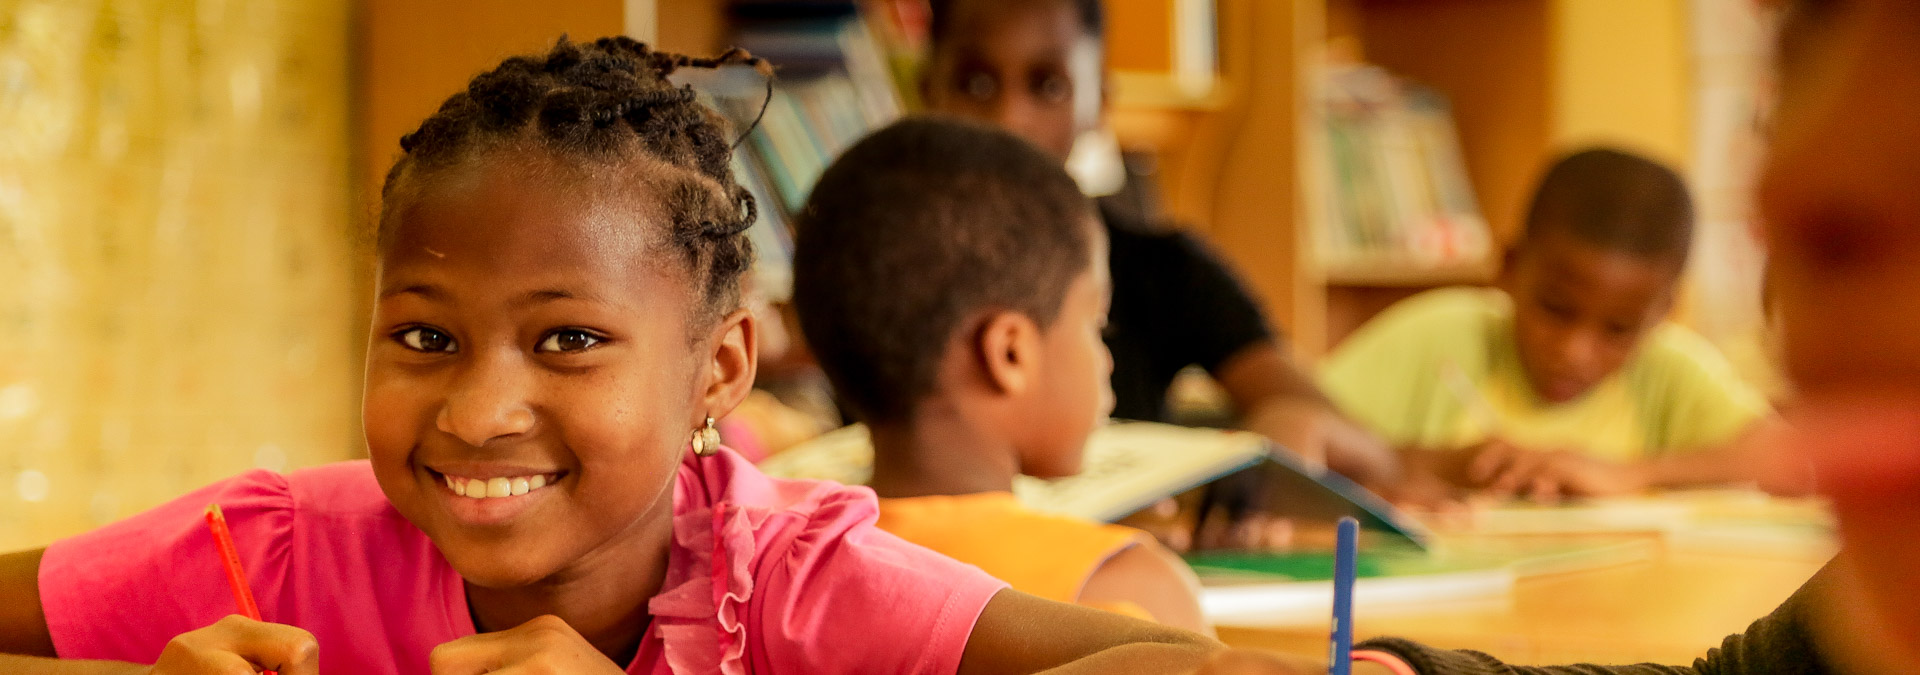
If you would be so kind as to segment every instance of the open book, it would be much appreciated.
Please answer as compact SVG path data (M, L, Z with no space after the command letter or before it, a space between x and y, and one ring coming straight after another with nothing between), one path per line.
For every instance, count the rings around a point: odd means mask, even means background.
M1275 513L1314 520L1353 516L1368 528L1398 535L1422 546L1427 540L1426 530L1377 496L1338 474L1302 463L1286 452L1273 452L1271 442L1258 434L1140 422L1117 422L1097 430L1089 440L1082 474L1051 481L1022 476L1017 479L1012 492L1029 508L1107 522L1127 516L1158 501L1267 460L1277 493L1269 501ZM821 479L856 485L866 483L871 476L873 448L865 426L855 425L829 433L771 457L759 466L766 473L775 477Z

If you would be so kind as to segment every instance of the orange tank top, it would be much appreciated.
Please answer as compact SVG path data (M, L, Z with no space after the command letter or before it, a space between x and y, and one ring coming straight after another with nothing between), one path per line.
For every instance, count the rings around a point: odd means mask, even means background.
M908 541L979 568L1022 592L1057 601L1078 603L1084 585L1101 565L1123 550L1148 540L1141 530L1030 510L1007 491L962 495L880 499L879 527ZM1151 615L1133 603L1082 603L1151 621Z

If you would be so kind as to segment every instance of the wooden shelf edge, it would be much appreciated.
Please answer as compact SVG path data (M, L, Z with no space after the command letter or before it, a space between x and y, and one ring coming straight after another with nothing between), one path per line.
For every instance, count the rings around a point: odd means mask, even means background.
M1227 98L1225 83L1216 75L1197 87L1184 86L1174 74L1165 72L1116 70L1109 73L1114 86L1114 106L1124 108L1157 109L1217 110L1225 105Z
M1323 283L1328 286L1390 287L1409 288L1491 283L1497 272L1497 266L1493 260L1456 261L1440 263L1410 259L1384 258L1327 265L1323 272Z

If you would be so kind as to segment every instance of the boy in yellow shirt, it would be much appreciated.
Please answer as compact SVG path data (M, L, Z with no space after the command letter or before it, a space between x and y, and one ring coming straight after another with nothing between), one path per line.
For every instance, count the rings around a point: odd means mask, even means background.
M1106 238L1090 204L1058 162L1012 134L967 122L918 118L896 123L855 144L823 174L796 223L794 304L804 335L843 402L869 427L874 452L870 486L880 498L880 529L980 568L1025 593L1111 609L1188 629L1210 633L1197 604L1197 581L1186 565L1140 530L1030 511L1010 493L1017 474L1049 478L1078 474L1088 436L1113 410L1112 360L1102 340L1111 295Z
M1563 494L1595 497L1655 487L1734 482L1747 478L1739 453L1725 448L1770 414L1765 399L1736 376L1722 356L1699 335L1665 320L1690 248L1693 213L1686 187L1670 169L1640 157L1609 150L1591 150L1567 156L1550 169L1536 192L1522 240L1511 250L1496 288L1449 288L1426 292L1395 305L1354 334L1330 356L1321 373L1322 386L1348 413L1402 449L1416 493L1437 486L1434 479L1459 487L1552 500Z

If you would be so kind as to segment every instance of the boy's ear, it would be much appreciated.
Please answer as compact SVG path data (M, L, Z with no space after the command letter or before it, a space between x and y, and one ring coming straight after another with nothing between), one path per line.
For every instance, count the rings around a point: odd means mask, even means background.
M1000 393L1015 396L1023 394L1038 383L1041 346L1041 332L1035 322L1023 313L1008 311L999 311L988 316L977 335L976 350L989 384Z
M704 422L704 417L722 418L729 413L750 394L757 372L759 329L758 319L746 307L733 312L720 321L708 341L711 350L706 353L705 374L699 409L693 412L699 419L692 420L692 428L699 428Z

